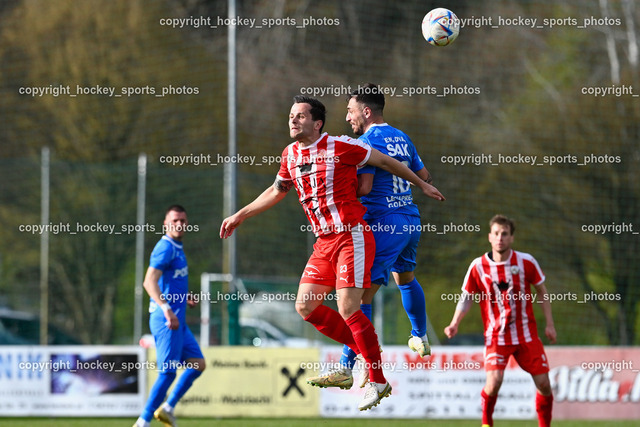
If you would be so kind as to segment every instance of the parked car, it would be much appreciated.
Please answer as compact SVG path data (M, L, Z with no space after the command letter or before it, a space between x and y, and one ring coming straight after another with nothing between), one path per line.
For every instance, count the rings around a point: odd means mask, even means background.
M40 345L40 321L38 316L29 312L17 311L6 308L0 308L0 345ZM78 345L82 344L79 340L52 325L48 326L48 345Z
M261 319L249 318L239 318L241 330L240 345L263 347L287 347L302 348L320 346L320 342L300 337L294 337L290 336L283 331L272 324Z
M244 346L267 347L284 347L303 348L320 346L321 342L299 337L292 337L274 325L262 319L250 318L239 318L240 332L240 345ZM141 337L139 343L142 347L147 348L154 347L155 343L152 335L146 334ZM192 330L195 336L199 337L199 331Z

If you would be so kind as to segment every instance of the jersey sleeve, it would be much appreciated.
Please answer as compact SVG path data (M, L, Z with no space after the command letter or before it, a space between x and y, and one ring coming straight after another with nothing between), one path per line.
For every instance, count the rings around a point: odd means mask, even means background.
M371 174L375 174L375 169L377 169L373 166L368 165L364 165L364 166L358 168L358 172L357 170L358 175L367 173Z
M288 145L283 151L281 156L280 167L276 179L283 181L293 181L289 171L288 166L289 154L290 150Z
M371 147L367 144L359 140L355 140L345 141L340 139L336 139L336 151L335 156L338 157L340 162L350 165L355 165L359 167L364 166L369 159L371 152Z
M412 171L416 172L424 168L425 167L423 162L417 152L416 148L414 146L413 149L413 153L410 168Z
M471 294L481 291L478 285L480 279L477 266L479 260L474 260L470 265L465 276L462 287L462 291Z
M411 142L410 146L411 156L411 162L409 166L412 171L416 172L420 170L425 167L423 162L417 151L416 147L415 146L409 137L405 134L406 139Z
M357 171L358 175L364 173L375 174L375 169L377 169L373 166L368 165L364 164L365 165L360 166ZM358 139L361 140L359 141L366 143L367 145L372 146L366 137L362 137ZM349 138L350 141L354 139Z
M163 271L167 269L173 257L173 250L170 244L164 240L160 240L156 245L153 250L150 257L150 267Z
M525 274L526 281L536 286L544 283L546 277L540 267L536 259L531 256L524 260Z

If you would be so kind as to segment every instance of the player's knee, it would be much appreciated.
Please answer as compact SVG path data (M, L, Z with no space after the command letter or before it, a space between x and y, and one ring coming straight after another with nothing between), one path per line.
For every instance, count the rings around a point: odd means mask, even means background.
M486 394L490 396L494 396L498 394L500 387L501 383L495 384L486 384L484 390Z
M296 310L303 319L307 318L311 313L315 307L311 307L313 306L308 302L296 302L295 306Z
M492 396L497 395L501 387L502 383L502 379L500 378L493 378L485 384L485 388L484 389L486 394L490 396Z
M552 393L552 388L548 376L543 376L545 377L537 378L535 382L536 383L536 387L540 393L541 394L545 396L551 395Z
M538 387L538 390L540 394L544 396L548 396L552 394L553 392L551 387L550 384L548 384L545 386Z
M401 286L406 285L410 283L414 280L415 280L415 276L413 271L409 272L397 273L394 275L394 279L396 279L397 286Z
M363 293L361 301L362 304L372 304L375 296L378 290L382 285L372 283L371 288L368 289Z
M347 319L357 312L360 308L359 303L358 305L350 304L338 304L338 310L340 314L343 319Z

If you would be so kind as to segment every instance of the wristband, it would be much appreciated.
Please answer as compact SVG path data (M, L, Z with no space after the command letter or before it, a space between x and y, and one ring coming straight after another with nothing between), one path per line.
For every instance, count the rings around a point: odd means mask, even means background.
M160 307L164 313L171 309L171 307L169 303L166 302L161 305L160 306Z

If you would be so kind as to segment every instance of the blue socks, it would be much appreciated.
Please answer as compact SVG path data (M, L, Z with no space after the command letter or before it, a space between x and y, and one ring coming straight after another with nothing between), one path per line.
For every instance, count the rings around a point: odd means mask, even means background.
M410 282L398 286L400 290L403 306L407 314L413 329L411 332L413 336L421 337L425 335L427 331L427 324L425 295L421 286L415 278Z
M184 373L182 373L174 389L168 399L167 402L170 406L175 407L178 402L191 386L196 378L200 376L202 372L198 370L192 368L188 368Z
M148 422L152 421L153 413L163 402L167 392L176 376L176 372L161 372L154 384L150 392L148 400L142 413L141 418Z
M164 400L168 390L176 377L176 372L162 372L159 375L150 392L147 402L140 418L148 422L152 420L154 411L159 408ZM188 368L185 372L181 374L177 383L167 401L168 406L175 407L178 402L184 395L191 386L196 378L200 376L202 372L192 368Z
M402 304L410 321L412 328L411 335L419 337L426 335L427 329L426 302L424 292L418 281L414 278L412 281L398 286L401 293ZM344 346L340 362L342 366L352 369L355 364L355 360L356 354L348 346ZM372 308L371 304L361 304L360 307L365 316L371 320L372 314Z
M340 364L350 369L352 369L355 364L356 353L352 349L345 345L343 349L342 355L340 360ZM370 321L372 317L372 308L371 304L361 304L360 307L361 310Z

